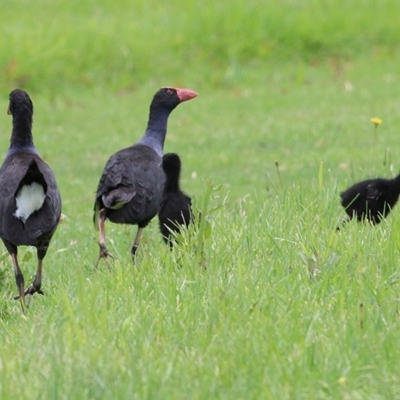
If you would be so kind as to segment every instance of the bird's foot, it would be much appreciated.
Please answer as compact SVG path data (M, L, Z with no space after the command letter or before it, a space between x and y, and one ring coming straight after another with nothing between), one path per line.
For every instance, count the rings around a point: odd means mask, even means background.
M37 293L43 295L45 294L41 288L39 287L41 286L37 287L33 282L25 291L25 296L28 295L34 295L32 294Z
M32 294L37 293L43 295L45 294L43 290L39 287L33 283L25 290L24 294L25 296L30 295L34 295ZM16 300L20 299L20 295L17 295L12 298L15 300Z
M99 243L100 251L99 250L99 255L98 259L96 263L96 267L98 266L99 262L102 258L107 259L107 257L109 257L113 259L115 259L115 258L107 249L105 245L106 244Z

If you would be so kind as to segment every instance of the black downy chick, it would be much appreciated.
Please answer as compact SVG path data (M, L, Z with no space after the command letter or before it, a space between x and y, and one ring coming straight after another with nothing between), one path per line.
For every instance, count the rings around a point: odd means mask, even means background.
M382 178L370 179L357 183L341 193L341 203L350 219L356 217L358 221L367 220L373 224L379 224L383 218L387 216L397 203L400 193L400 175L392 179L386 179Z
M180 232L181 228L189 225L193 218L191 208L191 198L181 191L180 186L181 161L179 156L174 153L169 153L164 155L162 165L166 178L162 200L159 213L158 214L160 230L164 240L168 244L172 247L174 242L173 240L174 234L171 232Z

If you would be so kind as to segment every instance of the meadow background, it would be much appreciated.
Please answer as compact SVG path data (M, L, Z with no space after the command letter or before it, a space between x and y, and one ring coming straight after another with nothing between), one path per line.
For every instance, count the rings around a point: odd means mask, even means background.
M22 316L19 304L11 299L16 290L11 261L4 248L0 252L0 399L400 399L399 300L400 216L397 209L377 227L352 223L337 233L336 228L343 216L338 193L357 180L378 176L392 177L400 171L398 142L400 99L400 2L393 0L341 0L205 1L51 0L3 0L0 15L0 150L7 152L12 119L6 115L9 91L17 87L27 90L34 101L34 141L41 155L54 169L63 198L63 213L68 217L59 227L44 262L44 296L34 296L27 316ZM205 216L200 227L191 229L172 252L162 243L156 220L146 229L135 266L131 264L129 250L137 228L106 224L110 250L117 261L94 268L98 250L92 219L93 198L102 168L110 154L137 141L145 130L151 96L164 85L191 88L200 94L195 100L180 105L171 115L165 150L179 153L183 161L182 186ZM36 270L36 253L30 248L19 251L26 282ZM376 131L370 120L374 116L384 120Z

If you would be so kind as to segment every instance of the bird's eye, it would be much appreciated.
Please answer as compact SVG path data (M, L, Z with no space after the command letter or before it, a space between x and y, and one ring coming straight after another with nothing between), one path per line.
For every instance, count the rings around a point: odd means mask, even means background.
M166 93L169 95L172 95L173 94L173 90L171 89L166 89Z

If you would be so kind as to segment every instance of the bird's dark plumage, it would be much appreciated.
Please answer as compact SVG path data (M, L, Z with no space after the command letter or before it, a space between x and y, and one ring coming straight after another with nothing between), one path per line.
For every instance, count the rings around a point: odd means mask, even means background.
M164 155L162 165L166 178L160 210L158 215L160 230L164 240L167 244L168 242L172 248L173 242L173 235L171 232L178 232L183 227L187 227L192 220L191 202L191 198L181 191L180 186L181 161L178 155L174 153L169 153Z
M22 90L16 89L10 93L9 113L13 119L13 128L9 150L0 169L0 236L13 260L17 284L22 307L25 308L24 298L25 294L41 293L42 261L46 254L51 239L57 227L61 213L61 198L54 175L50 167L40 158L33 144L32 129L33 106L28 94ZM25 291L23 276L18 264L17 247L21 245L28 245L37 247L38 263L38 268L34 282Z
M369 179L355 184L345 191L341 193L341 203L351 220L354 216L359 221L366 219L373 224L377 224L388 215L398 201L400 192L400 175L393 179L385 179L381 178L373 179Z
M94 223L99 226L100 236L100 249L99 260L110 255L106 247L104 225L107 218L112 222L126 224L138 225L138 231L131 252L134 257L143 230L151 220L158 212L163 194L165 176L161 166L164 142L167 130L167 123L170 113L179 103L197 97L196 93L187 89L177 89L167 87L159 90L154 96L150 106L149 120L144 136L135 144L112 155L107 162L99 182L96 194L94 210Z

